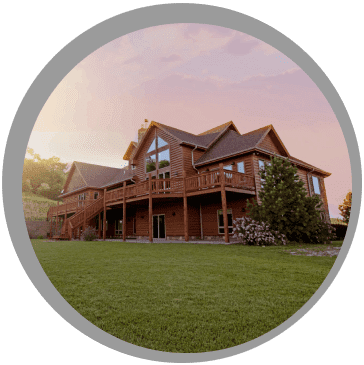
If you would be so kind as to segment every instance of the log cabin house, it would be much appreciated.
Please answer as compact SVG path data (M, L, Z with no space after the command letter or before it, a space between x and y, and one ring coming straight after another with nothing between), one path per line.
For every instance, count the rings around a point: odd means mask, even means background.
M258 193L263 187L259 172L274 154L289 159L298 169L299 176L304 182L308 195L319 194L323 202L325 219L329 220L329 213L324 181L331 174L291 156L272 125L267 126L241 135L234 124L230 122L196 135L155 122L146 122L138 131L138 142L131 142L123 158L128 161L128 165L122 168L114 168L78 162L73 163L61 196L64 203L50 209L48 213L54 238L70 239L79 237L83 229L89 225L95 227L100 238L119 238L124 240L128 238L146 239L152 242L157 239L178 239L187 241L195 239L230 241L233 219L245 216L247 199L252 198L259 200Z

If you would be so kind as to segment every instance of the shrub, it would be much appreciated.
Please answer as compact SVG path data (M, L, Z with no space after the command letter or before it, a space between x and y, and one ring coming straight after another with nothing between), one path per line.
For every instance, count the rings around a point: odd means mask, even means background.
M348 226L343 224L331 224L331 226L335 231L337 240L338 239L344 239L347 231Z
M38 234L37 239L44 239L43 235L39 235Z
M82 232L81 236L81 240L84 241L92 241L99 237L98 236L96 232L96 228L89 226Z
M233 221L233 231L234 237L239 239L240 242L244 244L260 246L265 245L267 246L272 245L277 245L281 244L286 245L287 241L285 235L281 234L277 231L272 230L268 224L263 222L259 222L247 217L242 217L244 218L239 218Z

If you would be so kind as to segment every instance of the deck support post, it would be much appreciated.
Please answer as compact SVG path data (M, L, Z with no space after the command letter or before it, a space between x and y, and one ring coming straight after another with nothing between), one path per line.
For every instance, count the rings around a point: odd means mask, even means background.
M187 243L189 239L188 224L188 208L187 203L186 184L186 172L184 169L183 174L183 201L184 219L184 232L185 240Z
M84 217L83 228L83 232L85 232L86 228L86 204L84 204Z
M221 186L221 196L223 213L224 229L225 243L229 243L228 219L227 214L227 202L226 198L225 181L225 175L223 165L221 162L219 165L220 180Z
M123 213L122 230L123 240L125 243L126 239L126 181L124 181L123 186Z
M152 177L150 172L149 174L149 178L148 182L149 186L149 241L152 242L153 242L153 216L152 197Z
M57 205L56 216L56 227L55 232L57 236L59 223L58 215L59 205L59 201L57 201Z
M104 190L104 201L103 218L103 239L105 242L106 236L106 187Z
M101 211L98 215L98 238L101 239Z

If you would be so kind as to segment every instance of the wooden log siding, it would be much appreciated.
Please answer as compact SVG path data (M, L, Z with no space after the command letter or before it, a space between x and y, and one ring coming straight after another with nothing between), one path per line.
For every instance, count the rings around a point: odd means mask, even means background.
M224 166L231 165L233 162L234 164L232 167L232 171L237 171L237 164L240 162L244 162L244 164L245 174L249 175L254 176L253 167L253 155L251 154L249 155L231 158L228 158L222 161L222 162ZM221 161L217 162L211 163L210 164L199 167L197 167L200 173L206 171L207 169L210 171L214 169L218 169L221 162Z
M182 154L183 162L182 160L183 166L183 170L186 171L186 175L187 177L196 175L198 172L193 168L192 161L192 152L193 150L194 159L195 163L205 152L198 149L194 150L194 147L185 146L181 146Z
M263 139L263 141L259 143L258 147L269 151L275 153L280 154L284 152L285 151L281 148L278 148L278 143L279 143L274 136L274 132L270 131L267 136ZM284 155L286 155L285 152Z

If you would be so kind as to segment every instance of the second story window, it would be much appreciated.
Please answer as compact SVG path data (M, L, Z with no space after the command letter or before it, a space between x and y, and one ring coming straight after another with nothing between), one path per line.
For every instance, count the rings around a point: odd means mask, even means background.
M314 190L314 193L319 195L321 194L320 189L319 179L317 177L313 176L312 178Z
M270 167L271 163L270 161L259 160L259 170L261 171L265 171L265 166L268 165L269 165ZM264 186L265 180L264 178L261 178L261 188L265 187Z
M152 142L148 150L147 151L145 159L146 163L146 173L154 172L157 168L162 169L170 166L170 150L168 147L168 143L160 137L156 137Z
M99 192L94 192L94 200L98 199L99 195Z
M233 167L230 163L230 165L227 165L223 167L225 170L230 170L231 172Z
M84 204L85 199L86 201L86 193L82 193L84 194L79 194L78 197L78 206L83 206Z
M243 160L242 162L238 162L237 165L237 171L240 173L245 173L245 168Z

